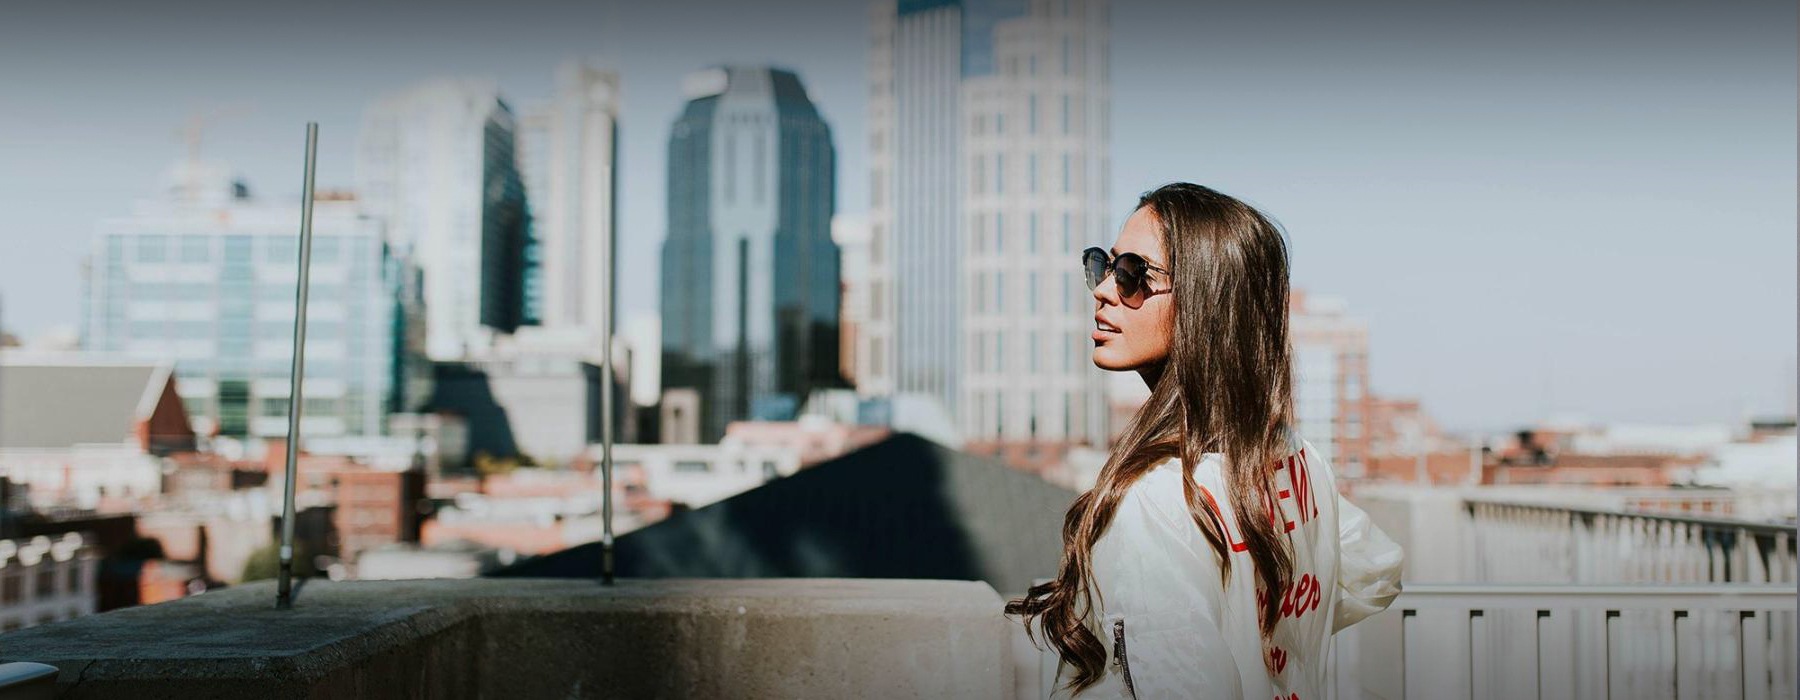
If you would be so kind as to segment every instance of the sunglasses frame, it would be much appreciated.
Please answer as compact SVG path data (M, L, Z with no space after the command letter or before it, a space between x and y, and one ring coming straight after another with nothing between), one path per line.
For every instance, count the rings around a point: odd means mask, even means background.
M1107 250L1097 247L1089 247L1082 252L1082 269L1090 291L1104 283L1108 277L1115 277L1121 300L1130 299L1137 300L1146 299L1157 294L1167 293L1172 290L1156 290L1150 288L1148 275L1144 273L1129 274L1125 277L1136 277L1138 281L1129 283L1117 277L1117 264L1128 257L1132 259L1145 270L1169 275L1169 271L1165 268L1154 265L1135 252L1127 252L1113 257ZM1098 276L1094 275L1088 263L1089 259L1095 255L1099 256L1104 262Z

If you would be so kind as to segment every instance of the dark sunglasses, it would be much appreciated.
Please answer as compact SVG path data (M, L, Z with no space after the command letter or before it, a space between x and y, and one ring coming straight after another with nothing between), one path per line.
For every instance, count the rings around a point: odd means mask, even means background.
M1105 249L1091 246L1082 253L1082 264L1090 291L1102 284L1110 274L1115 280L1121 299L1140 303L1145 298L1169 290L1152 290L1148 283L1148 272L1153 271L1168 275L1167 269L1152 265L1136 253L1126 252L1113 259Z

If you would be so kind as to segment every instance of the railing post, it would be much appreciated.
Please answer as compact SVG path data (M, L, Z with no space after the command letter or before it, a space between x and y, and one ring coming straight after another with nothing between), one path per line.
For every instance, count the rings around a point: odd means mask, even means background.
M278 552L279 564L278 577L277 608L286 609L292 605L292 573L294 552L295 504L297 485L297 453L303 404L304 350L306 334L316 155L318 124L310 121L306 127L306 145L299 250L292 362L290 376L289 421L286 445L281 541Z
M1605 698L1612 700L1612 656L1612 621L1620 616L1619 610L1604 610L1604 614L1601 633L1602 637L1602 665L1603 672L1602 676Z

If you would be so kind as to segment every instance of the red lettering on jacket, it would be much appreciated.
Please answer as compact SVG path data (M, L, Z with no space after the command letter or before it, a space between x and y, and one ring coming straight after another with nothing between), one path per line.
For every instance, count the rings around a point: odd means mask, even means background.
M1272 523L1287 532L1293 531L1297 525L1306 523L1317 517L1318 507L1311 486L1305 450L1287 457L1277 470L1284 467L1288 473L1290 488L1267 494L1264 500ZM1207 487L1197 485L1201 495L1208 504L1228 542L1231 552L1244 552L1248 550L1248 544L1233 532L1231 522L1223 517L1217 500ZM1279 500L1293 500L1298 522L1288 520L1279 505Z

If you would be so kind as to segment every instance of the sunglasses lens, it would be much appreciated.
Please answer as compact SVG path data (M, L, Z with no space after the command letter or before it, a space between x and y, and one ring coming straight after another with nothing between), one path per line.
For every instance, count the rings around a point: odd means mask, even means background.
M1113 264L1113 271L1116 284L1122 297L1136 297L1141 290L1144 272L1144 261L1138 255L1127 253L1118 257Z
M1090 248L1083 252L1082 262L1087 285L1090 291L1098 287L1105 279L1108 263L1106 253L1096 248Z

